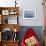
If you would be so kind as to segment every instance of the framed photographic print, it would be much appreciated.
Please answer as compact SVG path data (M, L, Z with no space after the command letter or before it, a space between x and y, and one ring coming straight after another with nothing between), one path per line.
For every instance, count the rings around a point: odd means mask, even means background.
M9 10L2 10L2 15L9 15Z
M13 9L14 10L10 10L9 13L11 15L16 15L17 13L17 11Z
M36 10L34 9L24 9L23 12L23 19L36 19Z

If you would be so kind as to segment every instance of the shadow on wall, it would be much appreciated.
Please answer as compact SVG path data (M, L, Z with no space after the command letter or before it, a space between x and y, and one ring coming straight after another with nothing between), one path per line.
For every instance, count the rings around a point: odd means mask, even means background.
M31 28L35 31L40 42L43 43L43 33L42 26L22 26L20 30L19 35L20 43L22 39L24 35L24 34L28 28Z

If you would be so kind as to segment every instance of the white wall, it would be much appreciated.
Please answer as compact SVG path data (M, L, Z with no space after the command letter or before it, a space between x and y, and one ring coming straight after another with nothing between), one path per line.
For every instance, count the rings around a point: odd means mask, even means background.
M33 19L28 20L24 20L23 17L23 15L20 16L20 22L23 27L23 25L26 26L24 25L28 26L26 25L31 26L43 26L43 11L42 0L25 0L22 2L21 0L20 2L23 9L28 9L26 8L31 9L36 9L36 11L37 19L35 21L34 19L32 20Z
M21 14L19 20L19 24L22 26L43 26L44 22L43 24L43 19L44 15L43 17L43 11L42 0L17 0L19 6L21 10L20 9ZM36 9L37 20L36 18L35 20L33 19L27 20L23 19L23 10L26 9ZM6 0L0 0L0 6L3 6L1 7L6 6L6 7L9 6L15 6L15 5L14 1L16 0L12 1L14 0L8 0L10 1Z

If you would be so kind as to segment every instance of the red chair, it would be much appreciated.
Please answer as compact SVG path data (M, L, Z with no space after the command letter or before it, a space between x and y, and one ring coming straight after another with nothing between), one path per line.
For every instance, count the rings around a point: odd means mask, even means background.
M31 28L27 29L27 31L25 33L24 37L22 39L21 46L27 46L25 42L25 40L29 38L30 37L34 36L37 40L38 41L36 45L34 46L41 46L41 45L38 40L37 37L37 36L33 29Z

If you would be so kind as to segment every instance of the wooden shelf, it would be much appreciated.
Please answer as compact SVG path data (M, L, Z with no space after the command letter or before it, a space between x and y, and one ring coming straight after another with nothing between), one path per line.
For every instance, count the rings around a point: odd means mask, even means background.
M5 46L18 46L19 41L4 41L6 42L3 41L2 43L2 40L0 45Z
M8 10L6 9L10 10L14 9L18 10L19 7L0 7L0 10Z
M14 40L16 41L9 40L11 41L2 41L6 43L11 42L9 43L15 42L19 42L19 40Z
M9 14L7 15L19 15L19 7L0 7L0 14L2 14L2 10L9 10L7 11ZM15 14L10 14L10 12L13 12L11 11L16 12L18 13ZM4 15L5 15L5 14L4 13Z
M17 29L18 32L20 30L20 28L19 24L14 25L16 24L0 24L1 31L6 28L12 29L14 32L14 29Z
M20 25L19 25L17 20L17 24L8 24L7 19L5 20L5 16L7 18L7 16L14 16L15 17L16 15L18 20L19 12L19 7L0 7L0 15L1 21L0 28L0 32L2 33L4 29L9 28L7 29L11 29L10 32L11 30L14 31L15 34L15 28L17 31L16 30L17 34L20 29ZM4 41L2 38L4 37L1 37L0 46L18 46L18 42L20 41L14 41L11 39L8 41ZM13 39L15 37L14 35ZM14 13L17 12L16 14ZM3 21L4 19L4 23ZM5 12L5 10L6 10L6 11ZM8 11L7 12L7 10L8 10ZM3 11L3 12L2 13L2 11ZM11 12L11 13L10 14L10 12ZM13 12L13 13L12 14L12 12ZM7 23L6 24L6 22L7 22ZM12 33L12 35L13 35L13 34ZM3 35L1 35L1 36L2 36ZM16 35L16 37L17 37L17 36ZM15 38L15 40L16 40L16 39ZM17 40L18 40L18 39L17 38Z

